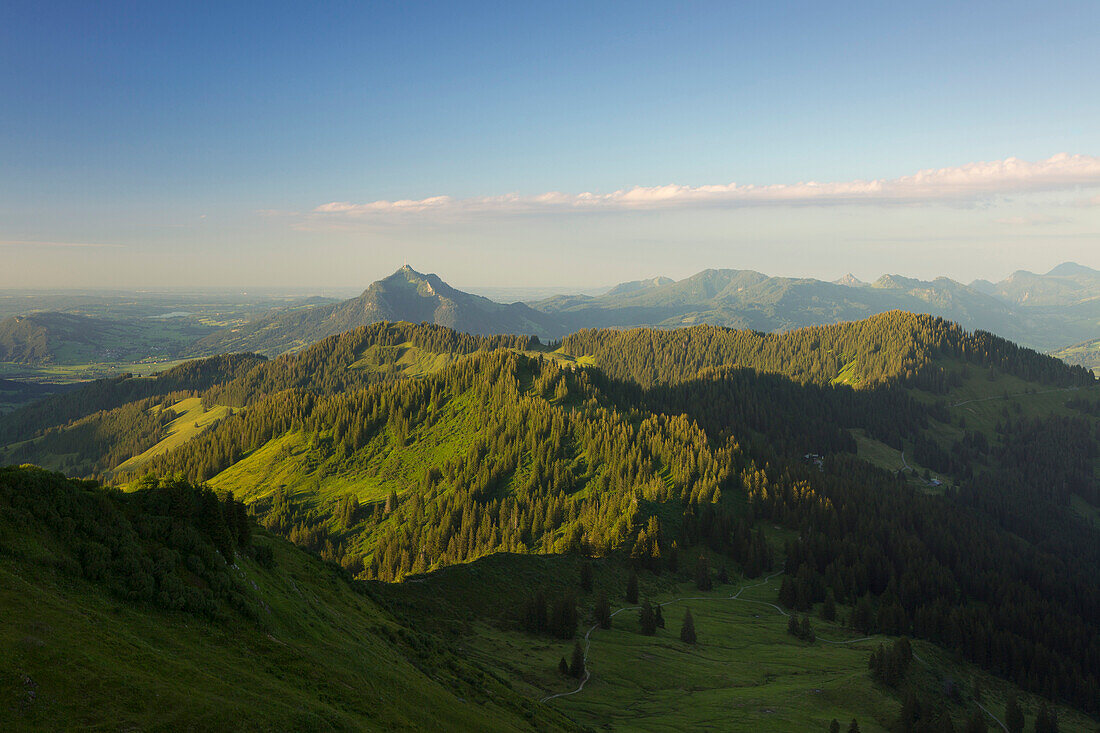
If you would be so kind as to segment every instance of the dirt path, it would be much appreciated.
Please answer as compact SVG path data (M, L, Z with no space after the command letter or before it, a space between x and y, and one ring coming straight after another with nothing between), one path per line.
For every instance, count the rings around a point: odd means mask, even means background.
M584 651L585 673L577 688L571 691L555 694L543 698L539 701L544 703L557 698L573 695L581 692L591 677L591 672L588 665L588 661L591 642L591 635L601 627L597 624L589 628L584 637ZM703 600L707 601L724 600L741 600L745 602L756 602L738 598L744 590L764 585L783 572L779 572L769 576L759 583L752 585L744 585L735 593L725 598L710 596L683 597L657 604L662 607L676 603L692 600ZM631 606L618 608L611 614L612 618L625 611L640 610L642 606ZM784 612L776 606L772 606L782 613Z
M983 398L970 399L952 404L951 407L959 407L968 404L1003 399L1010 399L1016 397L1031 395L1047 394L1056 392L1077 391L1080 387L1069 387L1033 392L1025 392L1008 395L1000 395Z

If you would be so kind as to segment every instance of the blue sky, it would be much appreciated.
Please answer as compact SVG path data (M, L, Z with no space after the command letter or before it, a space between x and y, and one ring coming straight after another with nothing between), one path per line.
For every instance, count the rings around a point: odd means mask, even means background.
M0 8L0 219L0 287L54 285L128 287L171 285L361 286L408 261L460 285L595 285L657 274L681 277L705 267L747 267L776 274L873 277L887 271L923 276L1000 277L1017 268L1046 269L1067 258L1100 268L1100 178L1091 162L1100 154L1100 5L1081 3L391 3L304 4L8 3ZM899 181L895 198L801 197L793 187L780 195L721 193L700 201L699 186L792 186L807 181L843 184L861 180ZM671 185L685 188L656 204L611 202L578 212L576 197ZM948 183L912 198L907 176L938 168L965 169L972 184L961 194ZM1035 163L1071 153L1074 169L963 168L1013 158ZM444 204L394 210L374 203L442 197ZM550 191L563 194L553 206L538 197Z

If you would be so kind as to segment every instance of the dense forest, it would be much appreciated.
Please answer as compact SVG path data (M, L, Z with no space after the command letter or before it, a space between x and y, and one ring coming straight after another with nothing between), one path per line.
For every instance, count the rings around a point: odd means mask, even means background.
M216 619L234 612L253 619L259 617L256 602L248 588L230 570L237 552L260 552L251 546L252 519L242 504L229 495L219 497L211 490L182 481L145 479L132 494L108 490L93 482L73 482L58 474L31 467L0 467L0 513L9 531L32 530L41 521L55 540L51 562L65 573L101 584L119 598ZM19 547L20 542L4 542L6 548Z

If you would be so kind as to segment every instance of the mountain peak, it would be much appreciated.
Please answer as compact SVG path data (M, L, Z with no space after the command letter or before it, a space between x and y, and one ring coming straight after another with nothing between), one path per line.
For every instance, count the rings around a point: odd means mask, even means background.
M406 263L392 274L382 280L388 280L396 278L412 278L423 279L427 277L424 273L421 273L413 269L410 265Z
M871 287L883 289L908 289L916 286L920 281L894 274L886 274L873 283Z
M643 280L638 280L620 283L607 292L606 295L617 295L636 292L642 290L654 288L673 283L674 281L670 278L662 276L657 276Z
M834 281L834 284L850 287L862 287L867 284L857 278L851 273L849 272L842 277Z
M1079 275L1095 276L1100 275L1100 272L1091 268L1072 262L1065 262L1050 270L1047 274L1049 276L1062 277L1081 276Z

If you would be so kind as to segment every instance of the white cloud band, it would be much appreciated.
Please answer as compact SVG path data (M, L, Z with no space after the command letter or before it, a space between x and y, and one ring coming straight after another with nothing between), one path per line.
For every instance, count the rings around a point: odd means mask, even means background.
M604 194L551 192L535 195L510 194L487 197L459 198L436 196L418 200L382 200L366 203L330 202L312 209L317 216L367 217L406 213L537 213L542 212L647 210L686 207L726 208L771 205L942 203L973 201L1004 194L1052 191L1084 186L1100 186L1100 157L1061 153L1044 160L1031 162L1012 157L998 161L972 163L958 167L923 170L900 178L840 182L757 185L736 183L698 186L669 185L650 187L636 187Z
M29 240L0 240L0 247L54 248L124 248L126 245L105 243L64 242Z

